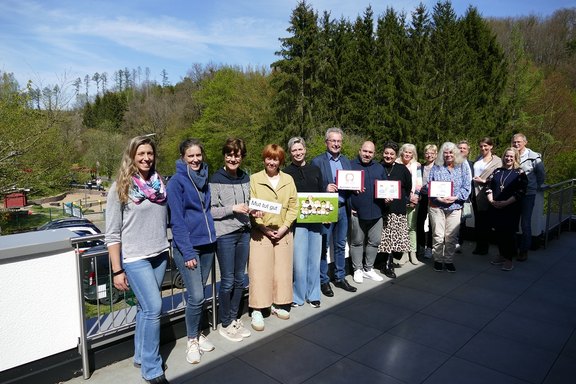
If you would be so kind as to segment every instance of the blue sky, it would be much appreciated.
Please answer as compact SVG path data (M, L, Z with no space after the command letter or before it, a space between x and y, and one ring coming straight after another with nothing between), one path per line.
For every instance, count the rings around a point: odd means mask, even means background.
M105 72L110 80L115 71L126 67L132 69L149 67L152 80L161 81L160 73L164 68L172 85L183 78L194 63L214 63L256 67L267 66L279 58L273 53L280 48L279 37L286 37L291 13L299 0L114 0L1 0L0 5L0 71L12 73L23 87L29 79L39 86L70 84L75 78ZM559 8L576 7L576 0L453 0L452 5L459 16L463 15L469 4L476 6L484 17L522 16L533 14L546 17ZM336 20L342 16L352 21L371 4L375 15L383 15L387 7L410 14L421 1L431 11L436 1L425 0L307 0L318 13L328 10Z

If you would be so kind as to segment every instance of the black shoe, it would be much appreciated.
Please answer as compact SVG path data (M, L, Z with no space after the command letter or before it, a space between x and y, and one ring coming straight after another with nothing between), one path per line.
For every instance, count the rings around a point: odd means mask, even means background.
M445 267L448 272L452 273L456 272L456 269L453 263L445 263Z
M333 297L334 295L334 293L330 285L330 283L325 283L321 284L321 291L325 296L329 297Z
M522 251L520 252L519 252L516 258L516 260L521 262L526 261L528 257L527 252L528 251Z
M320 301L310 301L309 303L311 307L315 308L319 308L320 306Z
M169 384L169 383L165 377L165 375L162 375L150 380L146 380L147 383L154 384Z
M384 268L379 271L387 277L391 279L395 279L397 276L395 273L394 268Z
M352 286L348 283L346 279L344 279L334 282L334 285L337 287L349 292L356 292L357 290L357 288Z
M434 270L438 272L442 272L443 270L443 264L440 262L434 262Z

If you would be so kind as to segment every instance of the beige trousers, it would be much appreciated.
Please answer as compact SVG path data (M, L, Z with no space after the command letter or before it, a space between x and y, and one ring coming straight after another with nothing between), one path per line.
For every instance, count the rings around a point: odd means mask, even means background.
M293 299L293 234L291 230L279 241L274 243L268 238L258 229L253 229L251 233L250 250L248 265L249 283L249 306L254 309L268 308L273 304L281 305L286 304L291 304Z
M434 262L453 263L456 246L458 239L461 215L461 209L450 211L433 207L429 207L429 218L431 225L433 254Z

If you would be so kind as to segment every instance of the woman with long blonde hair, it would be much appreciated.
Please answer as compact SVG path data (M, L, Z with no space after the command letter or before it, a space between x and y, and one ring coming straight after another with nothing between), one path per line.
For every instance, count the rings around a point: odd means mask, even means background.
M156 147L153 140L146 136L139 136L132 139L124 152L117 178L110 188L107 199L105 242L108 248L114 285L120 291L132 290L138 300L134 341L135 346L134 365L140 367L142 376L148 383L168 383L163 372L163 362L159 352L160 334L160 319L162 304L160 289L168 260L169 244L167 237L167 217L166 190L162 179L156 171Z

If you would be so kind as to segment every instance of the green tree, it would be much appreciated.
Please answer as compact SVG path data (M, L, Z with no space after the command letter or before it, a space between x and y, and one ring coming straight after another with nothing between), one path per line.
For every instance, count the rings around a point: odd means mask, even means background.
M182 139L193 137L201 140L205 147L209 165L212 170L219 168L222 164L221 148L227 137L238 137L244 139L248 146L248 154L243 165L250 170L257 170L261 168L260 154L264 143L262 138L265 132L270 130L271 111L270 102L273 93L265 73L254 71L245 72L232 68L222 68L215 73L213 77L203 80L201 89L195 94L196 101L202 106L202 117L192 124L191 128L181 132L180 137L172 139L172 144L165 142L164 151L173 155L171 159L175 160L178 156L177 146ZM277 136L271 140L285 147L285 142Z
M111 129L114 131L119 131L122 124L127 107L127 99L124 92L107 92L101 96L97 94L93 103L87 102L84 109L83 123L87 128L100 129Z
M342 125L350 134L359 134L366 131L374 131L376 123L372 121L375 102L375 46L373 12L369 6L365 11L363 17L358 16L352 28L350 43L346 45L347 51L342 66L345 70L340 79L343 83L344 95L344 101L346 109L342 119Z
M422 144L427 144L431 138L429 134L429 125L432 120L433 110L431 107L429 89L430 89L433 75L430 36L432 27L430 17L424 5L420 4L412 14L411 24L408 28L408 45L406 51L406 62L409 63L408 68L408 88L404 96L407 110L407 114L406 118L410 123L410 128L411 136L405 141Z
M468 135L473 137L494 136L503 126L504 121L503 94L506 87L507 75L507 65L503 50L497 42L495 35L474 7L469 7L461 23L466 44L469 49L468 64L467 104L465 110Z
M429 126L430 132L429 140L440 143L447 140L457 140L465 135L469 126L466 117L469 106L469 96L472 91L470 81L471 74L468 70L470 52L468 48L459 22L450 2L436 3L432 16L433 22L433 29L431 35L431 47L434 75L431 81L430 94L433 113L434 118Z
M376 46L376 64L377 70L375 71L377 110L377 120L378 128L374 132L375 139L379 142L390 140L403 141L404 137L403 133L407 130L407 122L405 117L407 113L402 94L407 88L407 75L405 71L405 52L407 45L406 34L403 17L397 14L392 8L388 8L384 16L378 19Z
M21 92L17 83L11 74L2 73L0 79L0 191L6 191L12 188L23 188L30 189L32 195L44 195L59 189L66 183L66 177L69 163L62 153L66 153L66 144L60 140L60 124L66 123L64 112L52 110L38 110L30 107L30 88L25 92Z
M282 47L275 55L283 57L272 64L273 74L271 82L276 91L273 102L277 122L276 130L284 139L294 135L298 135L306 137L314 130L315 120L316 88L318 88L317 75L319 44L319 31L317 23L318 16L306 2L302 0L293 11L290 20L290 26L287 30L292 36L280 39Z

